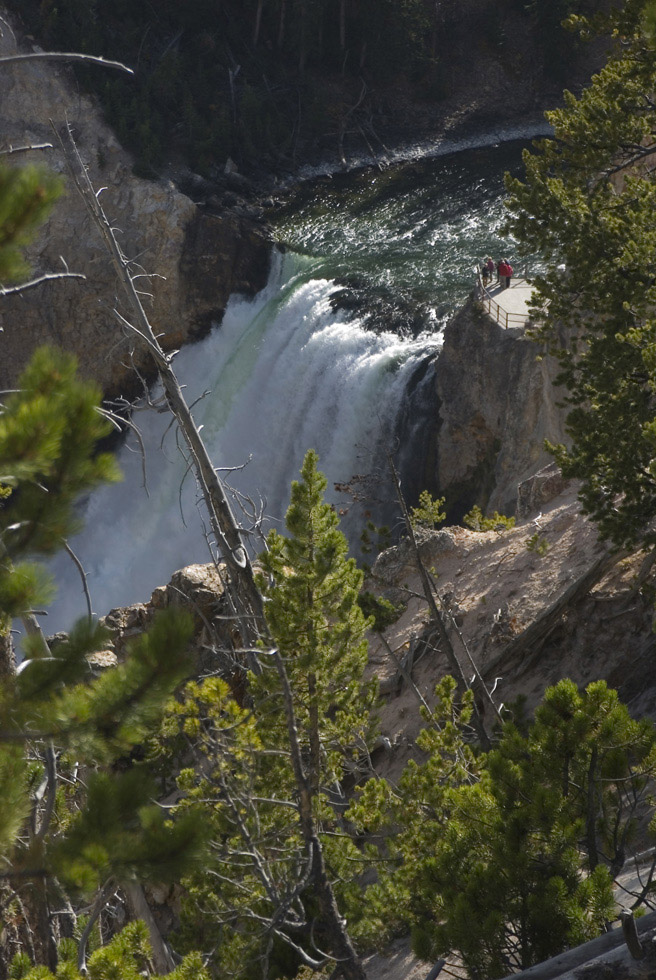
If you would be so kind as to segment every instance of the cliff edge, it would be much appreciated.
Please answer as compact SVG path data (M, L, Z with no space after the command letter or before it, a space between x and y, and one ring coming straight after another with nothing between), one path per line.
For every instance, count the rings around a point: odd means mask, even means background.
M434 485L445 495L450 519L456 522L474 505L508 514L515 513L518 485L551 460L543 441L566 442L564 411L559 405L561 395L555 384L556 366L550 358L541 359L539 346L528 337L524 327L504 329L483 312L474 299L470 299L446 326L443 349L435 364L435 387L439 404L431 478L425 485Z

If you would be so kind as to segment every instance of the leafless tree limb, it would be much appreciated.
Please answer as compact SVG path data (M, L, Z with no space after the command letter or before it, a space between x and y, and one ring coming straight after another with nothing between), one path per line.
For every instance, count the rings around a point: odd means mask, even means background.
M71 62L94 63L103 67L121 70L133 76L134 71L123 63L95 56L78 53L56 52L26 52L21 54L9 55L0 57L0 66L5 65L30 61L62 61Z
M86 975L88 971L86 963L86 952L89 939L95 923L111 896L116 890L117 885L114 879L110 878L102 887L97 895L89 915L87 923L80 939L77 964L78 970L81 974Z
M11 145L6 149L0 150L0 156L6 156L18 154L26 152L39 151L53 148L53 143L42 143L40 144L28 144L15 147Z
M87 614L90 622L93 618L93 614L91 598L88 586L88 582L85 570L83 564L71 548L67 541L63 541L64 549L77 567L81 579L87 607Z
M56 758L53 742L49 741L46 747L44 755L46 777L41 799L45 799L45 805L38 828L33 838L34 842L39 843L43 841L48 830L54 809L57 785Z
M132 330L154 361L172 411L175 415L188 447L207 508L213 534L224 555L234 581L235 601L242 611L242 632L249 645L256 646L259 639L268 634L261 596L255 584L251 565L242 542L240 530L235 520L223 487L216 473L169 361L155 337L133 282L128 261L118 243L114 231L103 210L68 127L60 135L53 124L53 129L62 147L71 175L92 219L100 232L133 313L135 325L122 318L125 327Z
M63 279L71 279L86 280L86 276L83 274L64 272L66 273L48 273L40 276L33 280L14 287L0 287L0 299L8 296L25 292L42 284L49 281Z

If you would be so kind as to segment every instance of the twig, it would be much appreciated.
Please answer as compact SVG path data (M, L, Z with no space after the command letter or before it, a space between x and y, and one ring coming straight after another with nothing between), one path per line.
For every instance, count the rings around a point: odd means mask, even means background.
M77 568L81 578L87 606L88 618L90 622L93 618L93 614L91 598L88 586L87 576L81 561L73 551L67 541L64 541L64 548L73 561Z
M56 757L53 742L49 741L45 753L46 785L44 791L44 795L46 800L44 812L38 829L33 838L34 842L38 843L43 841L48 830L54 809L56 794L56 785L57 781L56 766Z
M44 143L40 144L30 144L14 147L11 144L6 150L0 150L0 156L4 156L33 151L52 149L54 145L51 143Z

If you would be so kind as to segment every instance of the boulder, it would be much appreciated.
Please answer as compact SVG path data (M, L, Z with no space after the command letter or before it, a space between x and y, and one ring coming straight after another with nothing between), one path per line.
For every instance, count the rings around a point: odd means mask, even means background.
M542 506L559 496L568 485L569 481L565 479L557 465L553 462L519 484L517 491L517 501L516 514L521 519L526 518L540 510Z

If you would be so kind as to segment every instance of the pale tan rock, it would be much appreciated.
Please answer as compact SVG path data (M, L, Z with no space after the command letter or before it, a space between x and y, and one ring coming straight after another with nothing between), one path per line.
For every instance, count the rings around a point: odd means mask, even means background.
M56 142L49 120L59 129L68 121L95 187L105 187L100 200L118 233L124 253L159 278L140 281L143 288L152 292L152 299L145 298L147 312L165 350L172 350L207 331L213 321L219 321L232 291L254 292L266 283L271 245L261 228L232 214L218 215L205 213L168 181L151 182L133 176L132 161L104 121L95 101L79 91L70 69L45 61L3 66L0 90L0 147ZM106 392L115 393L136 388L130 367L131 343L124 337L113 313L114 306L128 315L104 247L65 171L61 151L54 149L10 157L13 165L40 162L65 177L65 192L28 253L34 274L63 270L62 256L71 271L86 274L86 282L63 280L45 285L20 296L2 299L0 318L0 389L12 386L34 347L43 343L56 343L77 354L83 374L97 381ZM3 25L0 55L31 49ZM136 361L147 373L149 366L142 356Z

